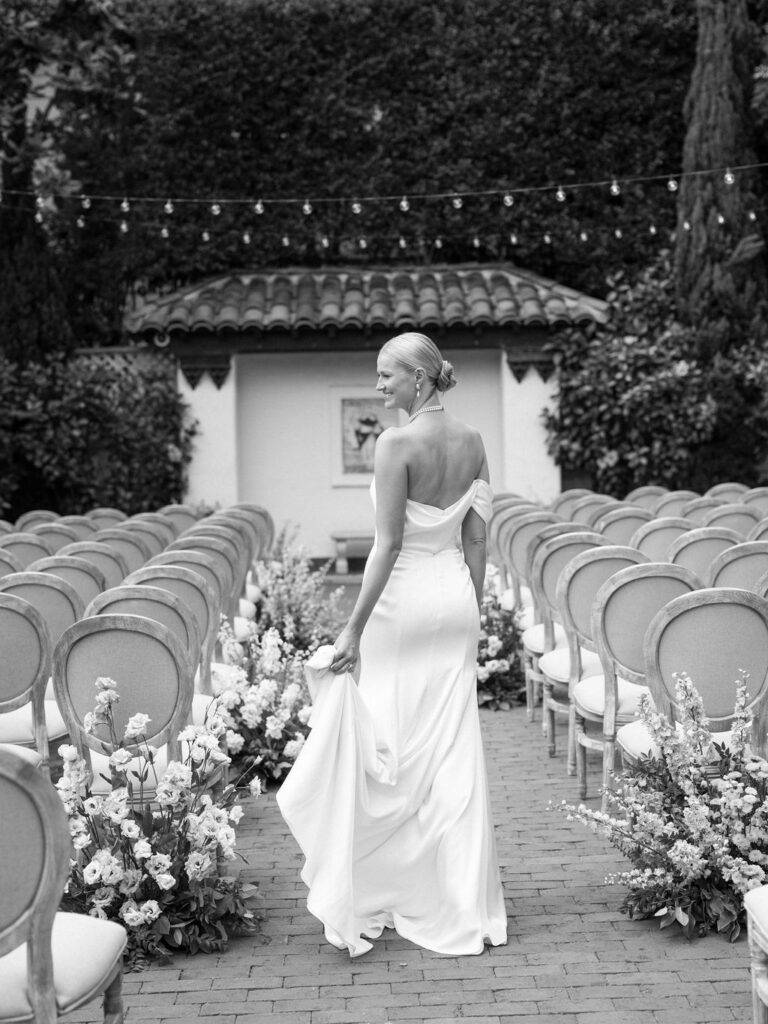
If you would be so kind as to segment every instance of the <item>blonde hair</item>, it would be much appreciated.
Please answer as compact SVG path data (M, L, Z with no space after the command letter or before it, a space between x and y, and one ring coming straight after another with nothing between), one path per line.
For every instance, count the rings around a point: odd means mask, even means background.
M443 358L441 352L432 340L425 335L417 332L407 332L390 338L382 347L381 352L391 355L401 366L414 371L420 367L424 370L428 381L439 391L444 392L455 386L457 382L452 364Z

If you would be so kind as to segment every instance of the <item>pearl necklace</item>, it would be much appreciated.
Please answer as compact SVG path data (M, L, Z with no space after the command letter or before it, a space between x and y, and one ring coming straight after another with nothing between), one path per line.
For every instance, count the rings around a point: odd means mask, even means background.
M440 404L436 404L431 406L425 406L419 409L409 417L409 422L411 422L418 416L424 413L442 411L444 411L444 407Z

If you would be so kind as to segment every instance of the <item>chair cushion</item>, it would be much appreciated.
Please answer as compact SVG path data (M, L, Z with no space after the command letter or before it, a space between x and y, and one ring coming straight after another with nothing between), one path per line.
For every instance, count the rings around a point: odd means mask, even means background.
M251 601L244 598L240 598L238 604L238 611L239 617L249 620L255 619L256 613L256 605Z
M617 731L616 742L623 755L631 762L637 761L641 756L649 756L658 757L659 751L658 747L652 739L643 720L637 720L621 726ZM732 734L728 731L711 733L715 742L729 746Z
M544 652L544 623L538 623L526 628L522 635L522 640L524 648L530 653L538 656ZM562 627L558 623L554 623L554 638L555 648L562 647L567 644L566 635Z
M571 666L570 651L566 645L541 655L538 665L539 671L546 677L557 683L565 684L569 683ZM582 671L580 676L581 680L601 672L601 664L597 653L581 648Z
M107 795L111 790L109 759L107 755L91 750L90 753L93 776L91 791L94 795ZM167 766L168 760L168 750L167 746L158 747L154 762L154 768L157 776L161 777ZM141 762L139 758L133 758L127 765L126 770L130 781L134 784L136 798L138 798L138 781L130 773L134 771L138 772ZM151 770L143 788L145 799L153 799L156 787L155 775Z
M527 629L535 624L535 610L532 604L529 606L524 606L515 612L515 620L519 629L523 630Z
M233 616L232 624L235 640L242 642L247 640L251 634L251 620L238 615Z
M121 961L127 938L125 929L115 922L96 919L87 915L59 912L55 917L52 932L52 948L54 971L54 983L58 1013L63 1014L85 1003L100 993L117 968L121 968ZM5 1024L15 1021L32 1020L32 1011L27 996L27 944L23 943L11 952L0 958L0 1020Z
M42 757L35 749L14 744L0 743L0 751L13 753L18 756L35 767L38 767L42 762Z
M605 710L605 678L602 673L583 680L576 684L573 691L573 698L577 710L596 717L602 717ZM638 718L640 699L643 694L651 695L649 689L639 684L632 683L619 677L617 681L617 693L618 699L617 714L619 718L629 719Z
M31 704L27 704L14 710L0 714L0 742L26 745L34 743L34 734L32 710ZM56 701L44 700L44 706L45 724L49 742L59 739L69 734Z

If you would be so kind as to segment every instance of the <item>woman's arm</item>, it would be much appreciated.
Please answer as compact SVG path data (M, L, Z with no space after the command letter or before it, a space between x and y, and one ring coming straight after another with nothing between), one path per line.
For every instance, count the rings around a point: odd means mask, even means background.
M470 509L462 522L461 536L464 559L468 567L473 586L475 590L478 608L481 607L486 568L486 524L483 519L474 509ZM481 469L477 472L477 478L489 482L489 473L485 453L483 449Z
M358 660L360 638L370 615L388 580L401 549L407 496L407 468L404 442L397 429L390 429L381 434L376 443L374 462L374 472L376 492L376 549L368 564L361 590L349 620L334 644L336 654L330 668L335 672L351 670Z

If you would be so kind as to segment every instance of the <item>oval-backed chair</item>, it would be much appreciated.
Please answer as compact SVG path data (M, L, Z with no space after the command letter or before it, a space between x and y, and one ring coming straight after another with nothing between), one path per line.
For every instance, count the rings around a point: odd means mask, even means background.
M95 596L106 588L106 580L101 570L87 560L74 555L63 555L59 553L33 562L28 567L28 571L50 573L70 583L80 596L85 607Z
M10 574L24 571L24 564L9 550L0 548L0 577Z
M694 525L691 521L681 517L670 516L654 518L647 523L640 526L634 535L630 538L629 545L636 548L648 556L651 561L667 561L667 553L670 545L675 538L693 529Z
M26 568L29 564L40 558L52 555L54 551L50 543L43 538L32 533L24 532L16 532L12 534L0 536L0 550L8 551Z
M506 561L506 541L507 526L523 514L541 511L539 507L529 503L522 502L504 506L494 511L488 524L487 535L488 561L495 565L501 570L506 586L513 586L513 581L510 574L510 569Z
M86 514L89 519L93 520L99 530L119 526L122 522L128 518L126 513L119 509L112 507L98 507L89 510Z
M21 514L16 520L14 526L16 532L27 532L30 527L39 523L53 522L59 518L58 513L45 509L34 509Z
M555 513L542 508L520 512L504 520L498 534L499 556L507 571L508 578L514 597L514 608L523 616L520 621L521 628L526 628L533 623L533 608L528 576L526 574L525 556L528 543L543 526L561 522L562 518Z
M743 541L743 537L735 531L725 527L707 526L692 529L674 539L671 543L667 553L667 561L687 567L705 581L710 578L710 567L715 557L728 548Z
M739 502L733 502L724 504L709 511L704 518L703 525L710 526L724 527L734 530L746 539L760 520L761 516L758 510Z
M558 715L568 718L568 749L567 768L568 774L576 774L576 765L574 688L583 680L600 673L600 663L591 628L591 613L596 594L604 582L621 569L647 561L646 557L635 549L627 546L607 544L575 554L561 570L556 583L556 600L560 621L567 637L567 646L550 652L539 659L539 670L543 677L544 696L543 701L546 715L550 757L556 754L556 719Z
M768 487L764 486L760 486L749 489L741 495L739 500L743 503L757 510L761 519L765 518L768 514Z
M707 585L711 587L732 587L753 590L759 580L768 570L768 541L746 541L726 548L712 560Z
M712 510L722 506L726 503L724 499L712 496L702 496L692 499L684 504L681 511L682 516L689 519L696 525L704 525L706 517Z
M668 492L668 488L660 485L642 485L633 489L625 496L624 501L635 505L639 505L652 511L660 498Z
M235 509L241 509L251 516L262 537L262 545L257 557L262 558L267 556L271 550L274 542L275 534L274 520L268 510L262 506L246 502L239 502L227 507L227 511Z
M594 523L593 528L608 540L610 544L627 545L639 527L653 519L653 514L649 509L628 504L623 504L616 507L612 507L607 511L602 513Z
M156 526L163 537L167 538L166 543L170 543L181 531L177 523L169 517L160 512L142 512L130 517L130 521L139 522L149 522Z
M682 510L685 505L693 499L701 496L698 493L691 490L682 489L678 490L669 491L658 499L653 509L656 518L682 516Z
M134 534L141 538L150 558L164 550L170 542L167 538L169 531L145 520L130 518L120 525L120 529Z
M68 545L59 550L58 554L62 556L73 556L83 559L98 568L104 576L105 588L119 585L128 573L128 567L122 555L108 544L95 540L86 540Z
M728 744L733 719L736 691L743 670L747 675L747 709L752 714L751 747L753 753L765 758L768 739L768 601L753 592L729 588L707 588L674 598L659 611L650 624L644 640L644 660L646 679L656 708L674 721L679 721L679 709L675 692L675 674L686 673L702 699L705 714L717 742ZM617 744L625 764L633 765L643 756L656 756L657 752L651 735L641 720L621 727L617 733Z
M58 524L66 526L73 530L77 533L80 540L84 540L91 539L99 529L98 525L92 519L85 515L77 515L74 514L61 516L57 521Z
M550 511L557 513L562 519L568 519L577 501L586 496L597 493L588 488L569 488L557 495L550 505Z
M716 484L710 487L705 493L708 496L713 496L725 499L728 502L737 502L741 500L744 494L748 492L749 488L745 484L735 481L729 481Z
M102 529L96 534L95 538L98 542L107 544L121 555L127 566L130 573L145 564L151 556L150 552L143 537L138 530L130 530L121 526Z
M174 525L176 529L177 535L195 523L201 518L198 510L194 506L177 503L171 503L160 508L158 512L171 521Z
M127 942L126 930L119 924L82 914L58 911L70 867L71 841L69 825L61 799L47 777L13 753L0 750L0 873L2 877L2 897L0 901L0 1021L53 1024L103 994L103 1017L106 1024L117 1024L123 1020L122 983L122 961Z
M178 549L171 551L165 551L151 559L147 564L154 566L166 566L175 565L191 569L203 577L213 590L215 595L217 614L216 630L218 631L219 617L225 613L225 604L230 586L229 569L223 563L221 559L214 558L209 551L186 549Z
M591 528L595 521L608 510L619 504L616 499L604 494L594 493L578 499L574 504L568 517L570 520L583 523L586 527Z
M4 535L12 533L16 531L15 525L8 520L0 519L0 535Z
M209 532L209 528L200 527L186 532L169 545L166 549L168 553L179 551L200 552L209 555L220 567L223 573L222 610L231 621L237 611L238 601L244 585L247 571L247 563L241 561L237 541L230 535L224 536Z
M28 532L45 539L50 546L54 554L65 545L82 539L79 533L71 527L61 524L60 520L36 524L30 527Z
M186 650L174 632L157 621L141 616L103 614L81 619L63 633L54 650L53 673L55 692L72 740L89 771L92 792L103 795L111 789L108 760L114 749L105 726L98 726L92 733L85 730L85 716L94 710L97 678L108 677L115 682L119 700L112 705L116 735L122 738L129 718L138 713L149 715L145 742L156 749L155 770L159 777L169 760L181 760L179 733L190 721L193 691L192 652ZM134 801L143 803L151 799L156 782L151 772L140 793L134 791ZM135 759L127 765L128 782L140 763Z
M606 812L614 769L616 734L619 727L636 719L641 692L647 692L643 648L645 632L656 613L673 598L703 587L703 582L687 568L670 563L649 562L625 568L611 576L598 590L591 611L591 632L600 660L602 673L578 683L573 690L577 769L580 800L587 798L587 750L602 753L602 808Z
M84 604L81 597L69 582L51 573L26 570L22 573L12 574L0 578L0 592L13 594L27 601L40 612L47 626L52 644L56 643L62 632L81 617L84 609Z

